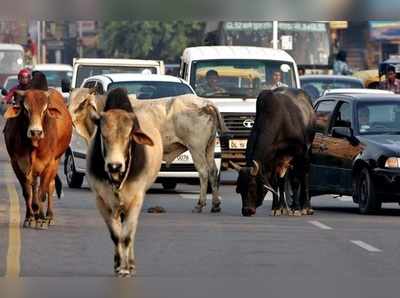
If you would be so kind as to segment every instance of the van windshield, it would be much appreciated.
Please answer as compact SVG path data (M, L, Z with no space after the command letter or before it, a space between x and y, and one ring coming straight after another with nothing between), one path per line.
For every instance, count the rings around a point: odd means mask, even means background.
M76 82L75 87L79 87L86 78L97 75L101 75L115 73L139 73L139 74L143 73L156 74L158 70L154 67L150 67L128 66L110 66L104 65L100 66L86 65L80 65L77 71Z
M19 70L23 67L23 52L21 51L5 50L0 50L0 73L7 74L17 74Z
M224 98L256 98L262 89L273 89L282 86L295 87L296 83L293 64L285 61L255 60L208 60L206 61L197 61L193 62L191 77L191 84L198 95L203 97Z

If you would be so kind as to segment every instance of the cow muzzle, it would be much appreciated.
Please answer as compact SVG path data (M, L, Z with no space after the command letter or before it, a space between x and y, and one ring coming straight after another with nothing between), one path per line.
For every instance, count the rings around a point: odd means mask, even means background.
M123 163L119 162L109 162L111 163L107 163L106 168L107 166L107 171L112 182L117 183L121 182L121 181L123 178L125 171L125 167Z
M242 215L248 217L253 215L256 214L256 209L251 207L246 207L242 208Z
M43 138L43 130L39 128L33 128L28 130L28 138L33 138L31 139L37 138L35 139Z

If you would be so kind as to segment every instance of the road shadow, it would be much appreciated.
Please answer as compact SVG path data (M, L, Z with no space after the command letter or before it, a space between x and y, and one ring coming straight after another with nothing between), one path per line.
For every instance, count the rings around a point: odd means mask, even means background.
M327 212L330 213L336 213L362 215L359 211L358 207L345 207L325 206L313 206L313 208L316 212L321 211ZM392 208L382 208L381 210L375 213L371 214L368 215L370 216L400 216L400 209Z

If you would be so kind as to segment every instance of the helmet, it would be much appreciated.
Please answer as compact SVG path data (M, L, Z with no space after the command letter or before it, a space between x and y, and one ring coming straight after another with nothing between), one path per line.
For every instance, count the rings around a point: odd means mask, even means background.
M18 74L18 78L30 77L31 75L29 70L25 68L23 69L21 69Z

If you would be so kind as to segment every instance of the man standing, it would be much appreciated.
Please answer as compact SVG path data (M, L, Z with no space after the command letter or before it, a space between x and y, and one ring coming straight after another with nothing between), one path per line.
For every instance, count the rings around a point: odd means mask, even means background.
M395 67L391 66L387 68L386 76L386 80L385 80L380 84L379 88L384 90L388 90L393 92L397 94L400 94L400 80L396 78L396 74Z

